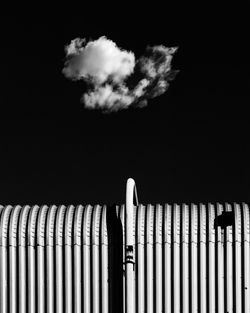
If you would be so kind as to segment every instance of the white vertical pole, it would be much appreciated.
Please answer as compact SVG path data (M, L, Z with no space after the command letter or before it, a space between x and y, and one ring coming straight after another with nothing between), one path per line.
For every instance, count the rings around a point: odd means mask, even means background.
M136 188L135 181L131 178L127 179L126 192L126 233L125 256L126 274L125 279L125 291L126 313L135 313L134 289L134 244L133 227L134 221L133 223L134 205L134 195L136 204L138 206L138 201Z

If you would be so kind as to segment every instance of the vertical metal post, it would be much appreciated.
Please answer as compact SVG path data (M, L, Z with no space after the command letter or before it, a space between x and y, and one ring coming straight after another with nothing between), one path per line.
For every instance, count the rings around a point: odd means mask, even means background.
M125 269L125 293L126 313L135 313L134 288L134 243L133 228L134 220L133 222L134 208L134 196L135 200L136 207L138 204L138 200L135 182L132 178L127 179L126 192L126 232L125 255L125 264L126 268Z

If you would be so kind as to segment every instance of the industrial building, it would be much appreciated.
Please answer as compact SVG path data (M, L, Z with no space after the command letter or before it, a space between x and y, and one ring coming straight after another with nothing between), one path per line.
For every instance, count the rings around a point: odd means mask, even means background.
M155 313L190 312L201 313L250 312L249 231L249 205L245 203L170 204L142 205L138 200L134 181L130 178L127 182L126 200L124 205L86 205L0 206L0 313L7 313L93 313Z

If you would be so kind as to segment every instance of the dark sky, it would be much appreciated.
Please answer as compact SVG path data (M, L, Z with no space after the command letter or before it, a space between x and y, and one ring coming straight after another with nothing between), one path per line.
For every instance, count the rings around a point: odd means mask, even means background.
M164 6L140 8L135 13L129 6L124 10L117 8L113 11L99 9L95 11L82 8L74 8L77 13L39 14L39 11L24 15L17 12L1 13L0 29L1 77L0 110L0 204L85 204L124 203L126 180L132 176L136 182L140 203L239 201L250 201L250 178L249 117L248 113L250 84L249 71L249 40L247 21L243 15L244 10L209 8L203 7L170 9ZM86 111L79 100L84 90L84 83L68 81L61 73L63 67L64 45L77 37L96 39L103 35L116 42L119 47L133 51L138 58L148 45L178 46L179 50L173 60L173 68L181 70L166 94L151 100L147 108L126 110L113 114Z

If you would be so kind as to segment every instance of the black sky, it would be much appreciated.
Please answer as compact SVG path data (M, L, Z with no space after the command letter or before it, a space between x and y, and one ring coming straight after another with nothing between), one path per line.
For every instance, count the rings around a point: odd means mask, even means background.
M141 8L135 13L128 14L129 10L105 11L78 10L78 14L41 14L34 12L25 16L20 13L1 13L1 82L0 107L0 204L49 204L124 203L126 178L132 177L136 180L140 203L144 203L238 201L250 201L250 183L249 116L248 112L250 83L249 74L249 41L247 22L241 9L228 11L215 8L198 7L172 11L159 6L156 10ZM150 100L147 108L122 111L115 114L105 115L98 112L86 111L80 101L84 88L84 83L68 81L61 73L63 67L64 45L77 37L96 39L103 35L116 42L119 47L133 51L138 58L148 45L178 46L179 50L173 60L173 68L181 70L167 92L161 97Z

